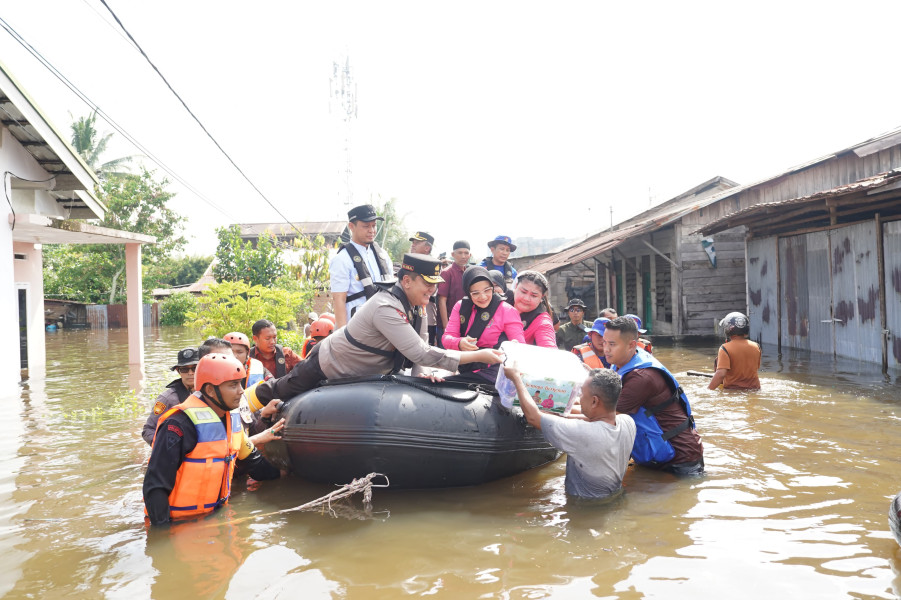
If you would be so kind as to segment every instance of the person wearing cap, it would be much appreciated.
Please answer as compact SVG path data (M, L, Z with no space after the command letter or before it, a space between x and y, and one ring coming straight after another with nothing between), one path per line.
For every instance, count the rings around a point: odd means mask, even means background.
M145 515L153 526L167 525L174 520L200 517L225 504L230 496L232 478L236 464L247 467L252 477L257 480L276 479L282 474L266 460L245 434L237 409L243 394L244 366L232 355L212 353L201 358L197 365L196 380L198 389L183 402L163 413L159 420L143 485Z
M445 350L428 345L423 309L440 281L440 263L431 256L419 254L405 254L398 274L399 278L390 290L383 288L360 308L348 324L315 345L307 359L296 366L286 377L265 381L246 391L251 408L255 410L275 399L289 400L301 393L319 386L323 380L351 377L395 373L412 365L414 375L422 374L422 367L435 367L453 372L462 364L478 362L490 365L501 362L501 353L492 349L469 351Z
M489 273L484 267L474 266L466 270L463 276L463 285L467 295L454 306L442 339L445 349L476 350L480 348L499 348L501 343L508 340L525 343L523 325L518 311L495 293L494 284L490 279ZM459 367L460 374L448 380L495 384L498 366L476 363L470 363Z
M502 273L508 286L512 284L517 275L516 269L510 264L508 259L510 254L515 251L517 247L509 236L500 235L487 243L491 251L491 255L482 260L480 265L490 270L497 270Z
M171 408L185 401L194 390L195 372L197 364L200 358L197 347L187 347L178 352L176 364L169 369L178 372L179 378L170 382L162 393L156 398L142 430L142 437L148 444L152 444L153 438L160 415Z
M412 244L408 253L417 254L431 255L434 242L434 237L428 233L417 231L409 240ZM436 345L436 340L438 317L437 299L434 294L425 308L428 325L428 339L430 345Z
M456 304L466 295L463 288L462 277L468 266L471 254L469 242L463 240L458 240L453 245L452 257L454 262L442 270L440 275L443 281L438 285L437 294L437 303L439 315L439 322L442 332L447 328L450 313Z
M653 353L652 343L648 338L639 337L637 341L638 347L650 353ZM639 334L643 334L647 332L643 327L641 318L634 314L626 314L625 317L630 318L635 321Z
M367 204L355 207L348 212L348 227L351 237L349 242L341 246L329 263L330 286L337 327L342 327L364 303L376 293L377 289L375 283L393 279L392 262L388 254L375 241L377 229L377 221L384 221L376 213L372 205Z
M637 344L639 333L635 320L624 315L605 323L604 350L606 359L622 380L622 391L617 404L617 412L632 416L638 432L632 452L633 459L640 465L680 476L698 476L704 473L703 447L686 394L670 371L652 355L639 348Z
M582 362L591 368L609 368L609 364L604 355L604 337L606 323L610 321L610 319L602 317L594 320L592 327L586 335L588 339L584 342L573 347L571 351L579 357Z
M574 298L567 304L567 312L569 317L569 321L561 326L556 332L556 339L558 348L568 351L570 351L577 345L581 343L584 336L590 330L584 323L584 312L587 307L581 299Z

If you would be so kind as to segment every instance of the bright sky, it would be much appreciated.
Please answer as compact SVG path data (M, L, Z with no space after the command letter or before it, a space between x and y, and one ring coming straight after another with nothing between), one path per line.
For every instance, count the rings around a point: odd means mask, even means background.
M106 0L165 76L251 180L293 221L347 218L339 199L343 133L329 109L329 80L333 61L348 53L357 83L358 112L351 141L356 203L396 197L408 228L427 230L437 236L436 253L449 248L456 238L470 239L476 256L488 254L484 242L499 234L521 237L579 237L610 225L610 206L618 222L718 174L745 184L901 126L901 82L892 75L898 46L883 24L901 22L901 2L754 2L452 2L258 2L159 0L144 2ZM233 169L123 35L99 0L49 0L7 3L1 16L108 114L215 204L215 208L174 183L176 209L190 218L191 253L214 253L216 225L281 220ZM4 32L0 30L0 58L66 136L71 115L85 116L90 110ZM107 158L136 153L118 134Z

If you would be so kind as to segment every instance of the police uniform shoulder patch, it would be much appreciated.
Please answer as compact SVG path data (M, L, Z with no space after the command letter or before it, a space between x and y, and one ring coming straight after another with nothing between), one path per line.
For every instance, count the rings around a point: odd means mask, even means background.
M280 357L277 360L277 361L279 364L283 364L286 362L285 359L286 358Z
M153 414L158 415L162 414L166 409L166 405L162 402L159 401L154 404L153 410Z
M482 321L486 321L490 318L490 314L486 312L483 312L480 317Z
M460 322L461 324L465 323L466 319L465 316L461 315L460 318Z
M362 263L362 257L358 255L357 255L353 257L354 262L360 263L361 261Z

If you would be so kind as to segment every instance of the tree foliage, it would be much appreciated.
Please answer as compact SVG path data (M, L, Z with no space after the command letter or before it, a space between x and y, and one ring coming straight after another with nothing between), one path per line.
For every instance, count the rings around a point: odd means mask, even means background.
M86 117L81 117L71 124L72 137L71 141L74 148L82 157L91 169L95 171L101 179L109 175L121 175L126 173L122 168L132 160L131 156L117 158L101 163L101 155L104 154L112 134L108 133L99 137L95 126L97 115L96 110Z
M144 264L157 263L183 247L187 241L181 234L185 218L169 208L168 203L174 195L166 190L167 180L155 181L150 171L142 169L141 173L111 176L104 180L97 194L108 208L101 226L155 236L158 242L143 246ZM87 302L106 303L122 302L125 297L125 247L121 245L45 245L44 250L44 281L46 296ZM144 293L159 285L154 269L144 268Z
M260 319L265 318L273 322L277 328L283 329L296 319L297 314L301 311L303 302L299 292L248 284L242 281L231 282L227 281L210 286L203 294L199 301L197 310L188 312L187 317L204 335L220 337L232 331L241 331L250 337L253 323Z
M229 227L217 228L218 244L216 251L216 264L214 268L214 276L218 282L244 282L251 286L272 286L289 271L282 258L282 249L277 246L275 238L268 234L260 235L256 247L249 241L245 242L240 238L240 229L236 224Z
M181 326L188 322L188 314L197 310L197 302L195 298L191 293L185 292L179 292L171 295L162 302L161 306L160 325L169 326Z
M195 256L167 257L148 266L148 276L157 282L159 287L173 287L193 284L201 278L213 260L213 256Z
M386 201L376 205L376 213L385 219L377 235L377 241L389 254L394 261L400 261L405 253L409 251L410 245L409 239L410 235L404 223L404 217L397 213L396 198L391 198Z

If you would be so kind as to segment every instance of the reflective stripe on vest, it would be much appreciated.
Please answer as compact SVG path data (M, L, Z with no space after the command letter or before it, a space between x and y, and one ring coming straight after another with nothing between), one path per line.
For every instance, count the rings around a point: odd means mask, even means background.
M572 352L580 356L581 360L587 365L592 368L605 368L601 360L593 350L589 344L582 344L574 347Z
M229 429L225 427L217 414L197 396L192 394L186 401L163 414L159 420L158 427L175 411L182 411L192 422L197 433L197 443L192 451L187 454L177 473L175 484L169 496L170 519L190 518L208 513L228 500L234 467L234 462L243 439L243 429L237 411L228 413Z
M245 388L249 387L259 382L264 380L265 374L265 366L258 360L250 357L246 366L248 374L245 383Z

